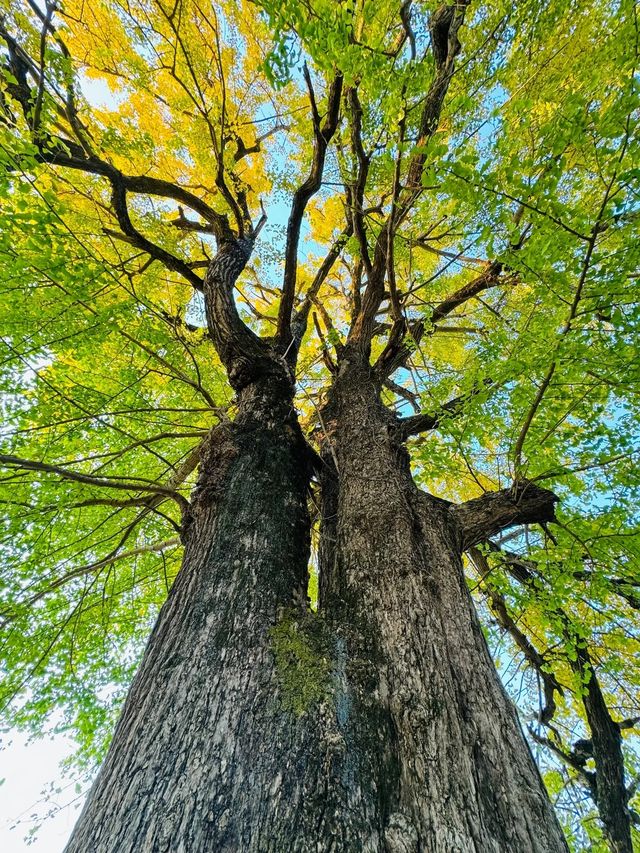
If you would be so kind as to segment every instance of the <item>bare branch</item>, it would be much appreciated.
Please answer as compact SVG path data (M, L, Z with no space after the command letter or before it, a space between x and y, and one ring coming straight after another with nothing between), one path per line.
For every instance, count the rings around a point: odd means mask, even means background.
M419 320L409 325L410 343L402 344L403 335L399 335L394 341L390 340L378 359L376 369L380 376L390 376L396 370L404 365L411 354L419 344L428 325L433 327L436 322L445 318L461 305L472 299L490 288L515 282L513 276L502 276L503 266L499 261L492 261L487 264L485 269L477 276L455 291L434 307L428 321ZM399 331L404 332L404 328Z
M337 128L342 88L342 76L338 73L329 87L326 119L321 127L312 85L308 70L305 65L304 75L309 88L313 120L314 146L311 168L308 176L295 192L287 227L287 239L285 251L285 264L281 299L279 309L277 338L280 348L286 350L290 348L292 339L291 324L297 277L297 257L302 219L308 202L321 186L327 148Z
M329 274L333 266L353 232L352 223L348 223L343 231L333 244L319 268L310 286L302 304L294 316L291 325L294 348L299 349L307 327L308 315L322 285Z
M429 23L436 69L434 77L425 99L420 119L417 142L401 190L399 178L395 183L395 198L390 214L377 237L372 267L359 312L353 323L348 341L358 343L364 350L369 348L376 315L384 295L384 281L389 265L389 255L395 231L404 220L423 191L422 176L427 157L427 144L437 130L445 98L455 70L455 59L460 50L458 33L463 24L468 0L451 5L442 4L433 14Z
M119 176L112 176L111 180L112 186L112 202L115 214L121 229L134 245L148 253L151 257L162 262L166 268L179 273L196 289L202 292L203 286L202 279L193 272L189 265L169 252L153 243L141 234L133 225L129 214L126 195L126 186Z
M165 486L160 486L144 480L133 482L134 478L115 479L99 477L74 471L67 468L33 460L28 460L10 455L0 454L0 464L10 468L22 469L54 474L64 479L96 487L110 488L138 492L146 492L176 500L182 511L190 505L187 500L173 489Z
M547 671L545 658L535 647L524 633L518 626L510 613L506 602L504 598L489 580L490 568L488 561L482 552L473 546L469 551L469 556L476 567L481 578L480 584L487 594L491 608L502 628L507 631L528 662L535 670L543 685L545 701L545 707L540 709L539 719L541 723L546 724L551 720L556 709L555 692L563 696L563 689L553 674Z

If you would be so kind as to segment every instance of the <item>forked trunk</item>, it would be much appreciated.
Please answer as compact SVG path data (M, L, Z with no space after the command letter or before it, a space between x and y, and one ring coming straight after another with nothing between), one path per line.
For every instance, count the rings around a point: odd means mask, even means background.
M309 454L297 425L285 374L268 375L243 390L236 423L213 431L204 454L182 567L156 625L105 761L66 853L289 853L352 853L566 852L565 844L513 710L498 681L464 583L460 559L460 532L447 504L417 491L367 371L346 364L324 415L339 473L327 473L320 614L307 609Z

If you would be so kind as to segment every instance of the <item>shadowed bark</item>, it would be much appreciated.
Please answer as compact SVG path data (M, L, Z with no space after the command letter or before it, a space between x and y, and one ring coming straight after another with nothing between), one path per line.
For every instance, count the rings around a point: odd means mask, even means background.
M466 550L500 532L513 526L534 523L544 524L555 520L555 505L559 500L554 493L525 480L518 480L508 489L497 492L488 492L478 498L453 507L450 511L460 527L462 539L462 550Z

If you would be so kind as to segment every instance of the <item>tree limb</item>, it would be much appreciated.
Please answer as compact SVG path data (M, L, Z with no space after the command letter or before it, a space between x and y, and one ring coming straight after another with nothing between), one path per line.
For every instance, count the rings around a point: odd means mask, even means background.
M490 606L497 619L500 626L508 633L527 661L535 670L543 685L545 706L540 711L538 718L542 724L547 724L551 720L556 709L555 692L563 696L563 689L553 674L547 671L545 658L535 647L524 633L518 626L510 613L505 599L488 579L491 570L487 558L475 547L471 547L468 552L481 577L481 584L488 597Z
M0 464L7 467L56 474L60 478L85 484L91 486L117 489L138 492L147 492L175 500L183 511L189 506L189 501L173 489L165 486L160 486L147 481L131 482L135 478L118 479L98 477L74 471L67 468L33 460L28 460L11 455L0 454Z
M331 84L328 95L327 114L321 127L310 76L306 65L303 72L309 89L312 111L314 139L314 148L311 168L308 176L295 192L287 227L287 238L285 252L285 262L282 292L278 315L277 340L281 349L287 350L291 343L291 324L295 293L297 273L297 256L302 220L308 201L318 190L321 184L327 148L337 128L338 122L343 79L341 74L337 74Z
M488 492L478 498L451 507L450 511L459 526L462 550L467 550L504 530L516 525L555 522L555 505L559 499L553 492L535 485L526 480L516 480L511 488L495 492Z
M620 726L612 719L605 701L587 648L583 640L576 638L576 657L571 662L572 668L580 677L585 689L583 701L591 736L591 740L596 769L596 801L600 815L613 850L617 853L633 853L629 815L624 777L624 762L621 746Z
M421 340L427 328L433 327L436 322L443 319L461 305L488 289L507 282L502 276L503 265L498 261L491 261L481 273L461 287L456 290L434 307L428 320L419 320L409 325L409 333L411 344L402 343L404 337L400 337L394 342L390 340L387 346L380 355L376 364L376 370L380 376L390 376L398 369L403 366Z
M119 176L114 175L110 178L112 186L112 204L119 225L124 234L128 237L134 245L146 252L155 259L163 263L166 268L179 273L197 290L202 291L203 287L202 279L196 275L187 263L147 239L134 227L129 214L126 195L126 186Z
M306 331L309 313L320 289L330 272L333 266L353 232L353 226L350 221L332 246L318 269L316 274L300 307L294 315L291 324L293 340L293 347L298 350Z
M467 393L454 398L446 403L435 413L422 413L400 419L396 429L396 437L401 443L411 436L437 428L443 419L457 416L463 410L465 403L477 395L483 387L491 385L491 380L487 379ZM384 384L388 384L389 380L385 380Z

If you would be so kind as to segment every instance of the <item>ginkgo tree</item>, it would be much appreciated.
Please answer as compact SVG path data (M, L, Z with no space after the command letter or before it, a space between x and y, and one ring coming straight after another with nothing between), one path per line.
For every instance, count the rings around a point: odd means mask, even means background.
M638 838L639 590L638 337L640 32L632 0L432 3L418 0L95 0L1 0L0 115L2 442L2 715L6 724L40 732L53 724L74 734L85 769L103 761L67 851L514 851L631 851Z

